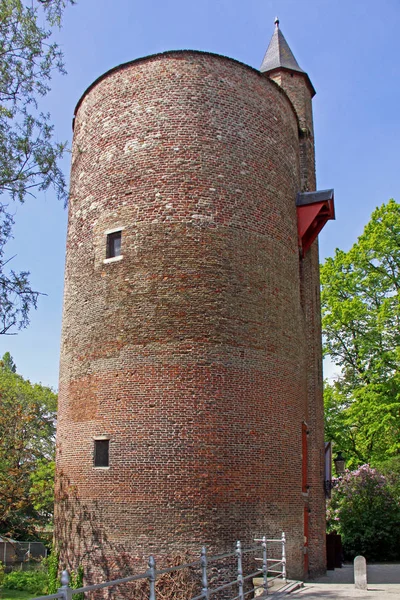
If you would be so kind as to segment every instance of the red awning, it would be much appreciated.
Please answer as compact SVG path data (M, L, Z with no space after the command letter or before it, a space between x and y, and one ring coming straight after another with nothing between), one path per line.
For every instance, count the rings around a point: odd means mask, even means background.
M314 241L328 220L331 220L335 218L333 190L325 190L321 192L310 192L298 194L296 202L297 208L298 230L299 242L302 258Z

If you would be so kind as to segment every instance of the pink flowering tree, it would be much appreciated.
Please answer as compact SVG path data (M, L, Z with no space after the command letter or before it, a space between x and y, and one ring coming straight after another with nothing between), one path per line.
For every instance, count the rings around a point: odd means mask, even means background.
M335 531L342 536L342 541L345 558L351 559L358 555L362 555L368 560L376 561L383 560L400 560L400 500L396 490L385 477L376 470L366 464L353 471L346 471L343 477L334 480L335 485L332 491L332 496L327 506L327 528L328 534Z

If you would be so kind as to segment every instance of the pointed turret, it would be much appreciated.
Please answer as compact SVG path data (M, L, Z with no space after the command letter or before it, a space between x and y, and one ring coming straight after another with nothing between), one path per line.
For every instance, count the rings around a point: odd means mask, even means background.
M262 72L268 72L278 68L284 68L305 73L300 67L297 62L284 36L279 27L279 20L276 16L275 23L275 30L262 63L260 70Z
M316 92L306 72L302 70L295 58L285 38L279 28L279 21L276 17L274 32L261 66L261 72L281 87L286 93L291 102L299 120L300 136L300 159L302 180L301 187L302 192L315 190L316 181L315 176L314 142L312 108L312 99Z
M276 16L275 23L275 30L261 65L260 70L263 73L271 74L281 70L300 73L305 77L307 83L310 87L311 95L314 96L316 92L306 72L301 69L290 48L282 32L279 27L279 20Z

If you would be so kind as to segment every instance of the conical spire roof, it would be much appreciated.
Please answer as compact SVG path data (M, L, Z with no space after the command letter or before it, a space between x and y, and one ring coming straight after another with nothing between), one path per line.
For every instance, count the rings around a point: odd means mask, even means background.
M304 73L298 64L284 36L279 28L279 19L275 18L275 30L262 63L260 70L262 72L268 72L279 68L283 68Z

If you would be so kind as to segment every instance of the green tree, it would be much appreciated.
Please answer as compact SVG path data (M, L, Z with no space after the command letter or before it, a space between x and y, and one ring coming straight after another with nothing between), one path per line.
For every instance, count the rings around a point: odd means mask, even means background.
M30 475L31 485L29 492L30 500L34 509L44 522L51 521L53 515L54 501L55 460L50 460L46 457L37 460L35 469Z
M400 509L399 498L384 476L366 464L351 472L347 471L343 477L337 480L332 492L332 497L327 506L327 520L328 532L335 531L341 535L345 557L352 560L359 553L369 560L396 560L400 558Z
M400 379L398 371L400 356L400 312L399 299L400 277L400 205L391 200L374 211L369 222L353 247L347 253L337 249L334 257L326 260L321 269L321 296L324 351L340 369L341 375L333 385L326 384L325 393L326 436L348 455L350 468L368 462L376 465L394 456L400 455Z
M32 384L9 369L0 369L0 533L17 539L34 537L38 528L48 523L52 516L53 470L56 403L57 397L51 389L38 384Z
M58 163L65 149L65 144L54 141L50 115L41 112L39 107L40 99L49 92L52 74L56 71L64 72L61 49L52 40L52 28L60 26L62 13L68 3L73 4L75 0L33 0L31 4L19 0L0 0L0 194L3 198L0 204L0 334L6 334L26 326L29 322L29 309L36 307L39 293L32 289L29 282L29 271L16 272L7 268L9 260L5 254L5 245L12 235L13 218L8 204L13 201L23 202L27 196L32 196L37 192L53 187L58 197L66 200L65 180Z
M5 370L9 370L13 372L14 374L16 371L16 366L12 357L10 353L6 352L3 356L0 362L0 368L4 369Z

